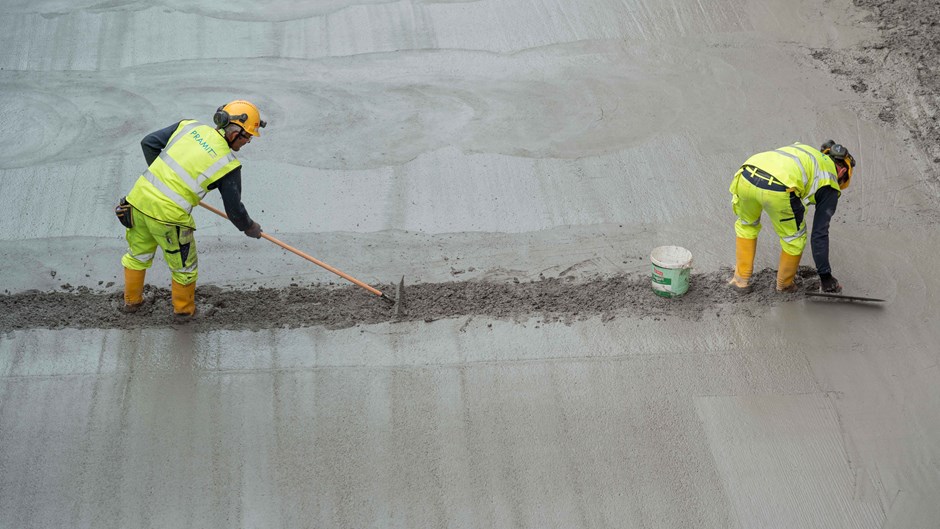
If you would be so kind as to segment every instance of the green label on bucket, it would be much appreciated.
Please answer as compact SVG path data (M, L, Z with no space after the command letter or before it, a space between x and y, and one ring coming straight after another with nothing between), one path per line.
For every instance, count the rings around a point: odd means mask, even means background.
M655 265L652 266L652 288L656 294L665 297L677 297L682 295L688 290L690 274L689 268L668 268Z

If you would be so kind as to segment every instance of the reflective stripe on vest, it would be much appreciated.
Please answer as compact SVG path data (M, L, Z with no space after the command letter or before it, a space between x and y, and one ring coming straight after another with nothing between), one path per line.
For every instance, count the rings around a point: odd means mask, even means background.
M819 188L824 176L832 181L837 179L836 175L823 170L820 166L817 156L795 144L792 147L797 149L806 154L813 160L813 172L814 176L811 188L809 190L806 194L807 198L813 196Z
M186 137L189 133L191 131L201 124L197 121L187 124L175 137L171 138L167 145L163 148L164 152L177 143L181 138Z
M812 162L812 171L813 177L810 183L809 173L801 158L795 154L784 151L783 148L777 149L772 152L785 156L794 162L801 171L803 185L801 198L804 203L808 203L818 190L824 180L838 181L835 174L825 170L820 166L819 157L803 145L797 143L786 147L797 150L809 157Z
M137 208L158 219L189 226L194 225L191 216L193 207L207 194L209 186L224 174L226 167L233 168L241 165L219 132L206 125L193 121L182 125L171 137L154 162L141 176L141 187L137 187L128 195ZM200 170L198 174L191 173Z
M142 176L160 192L181 208L188 214L191 214L192 209L194 206L188 202L188 200L181 196L175 191L170 188L160 179L149 170L148 168Z
M202 184L226 165L236 160L235 156L231 152L226 155L221 157L202 173L193 178L185 178L189 173L174 159L168 153L166 149L158 156L172 171L176 173L192 192L198 196L200 200L204 197L207 191ZM169 195L172 200L174 197Z
M803 188L805 189L808 183L808 176L805 167L804 167L801 159L796 155L776 148L773 152L780 154L793 160L799 168L802 174Z

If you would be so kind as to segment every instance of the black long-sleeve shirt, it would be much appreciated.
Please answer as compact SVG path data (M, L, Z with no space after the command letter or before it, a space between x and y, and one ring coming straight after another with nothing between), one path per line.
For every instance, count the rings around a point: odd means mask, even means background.
M244 231L251 226L253 222L241 200L241 165L208 186L209 189L218 189L222 197L225 211L231 221L240 231ZM180 122L149 134L142 139L141 145L148 167L154 162L166 146L170 138L178 127Z
M818 275L824 275L831 274L831 268L829 260L829 229L831 220L836 210L840 192L829 186L824 186L815 192L815 208L813 226L811 236L811 248Z

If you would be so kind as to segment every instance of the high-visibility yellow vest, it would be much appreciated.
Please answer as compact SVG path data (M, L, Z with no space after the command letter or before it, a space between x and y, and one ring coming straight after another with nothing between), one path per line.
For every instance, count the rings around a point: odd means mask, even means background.
M788 188L792 188L800 198L811 203L815 204L815 193L822 187L829 186L841 193L838 181L837 172L834 161L815 148L797 142L791 145L753 155L742 165L756 167L770 174Z
M196 229L191 212L208 191L208 186L241 165L220 132L214 128L192 120L183 120L178 126L160 155L138 179L126 200L144 214L163 222Z

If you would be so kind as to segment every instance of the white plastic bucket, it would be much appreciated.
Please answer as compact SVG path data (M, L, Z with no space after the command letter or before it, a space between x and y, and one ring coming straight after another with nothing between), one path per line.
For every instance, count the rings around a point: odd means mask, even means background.
M670 298L678 297L682 295L688 290L690 274L692 263L692 255L690 251L678 246L663 246L655 248L651 253L652 271L652 289L659 296Z

